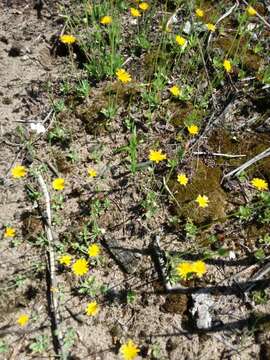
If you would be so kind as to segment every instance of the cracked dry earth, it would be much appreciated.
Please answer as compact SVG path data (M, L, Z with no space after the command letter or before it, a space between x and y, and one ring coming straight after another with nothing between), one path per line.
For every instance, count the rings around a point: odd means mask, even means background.
M115 261L107 254L106 269L99 271L98 280L110 285L111 289L108 298L103 300L101 313L94 319L86 319L84 314L85 298L71 294L73 279L67 275L67 279L59 273L59 284L64 287L61 309L61 322L63 330L67 334L74 330L72 344L69 349L71 359L116 360L120 358L118 352L120 341L128 337L135 339L139 343L141 351L137 359L159 359L166 360L199 359L209 360L230 359L234 360L269 359L268 338L256 339L252 330L239 330L236 323L247 318L249 314L241 299L232 294L226 296L212 295L212 305L217 327L219 323L229 324L225 330L208 333L183 330L182 324L188 312L189 300L185 294L163 294L153 262L147 251L157 224L150 224L149 227L141 226L139 219L129 224L126 218L125 209L138 200L130 188L122 185L120 193L110 200L118 203L110 219L104 219L114 238L120 241L123 236L129 238L124 243L125 247L135 249L145 249L137 259L134 272L127 274L123 273ZM23 214L32 210L33 205L26 199L23 182L14 182L10 176L10 168L15 164L23 162L27 165L32 162L30 156L20 144L20 125L29 130L31 122L41 122L45 119L45 128L49 122L48 115L51 109L47 88L49 83L54 83L61 78L66 60L50 56L51 37L61 31L62 23L57 10L57 2L47 0L41 19L38 19L32 1L11 1L9 8L2 1L0 8L0 128L1 132L0 143L0 202L1 206L0 219L1 232L8 225L18 228L23 219ZM0 359L52 359L59 358L55 355L51 334L51 323L48 315L47 290L45 271L46 257L43 251L34 249L20 233L17 243L0 237L0 341L4 341L9 347L7 351L0 354ZM29 346L37 337L43 335L48 343L42 354L32 352ZM137 292L137 301L131 306L123 305L122 296L130 287ZM16 323L19 314L25 311L31 311L31 322L26 329L21 329ZM177 241L174 236L167 235L160 230L166 238L162 244L167 249L173 248ZM48 143L40 141L36 143L36 151L45 157ZM226 284L226 275L223 268L216 276L220 283ZM108 139L105 135L99 140L109 147L114 147L113 139ZM116 224L123 221L127 223L127 228L118 230ZM107 185L117 189L117 183L109 180ZM65 207L72 209L72 196ZM107 154L106 162L104 166L111 165ZM74 174L75 181L80 174ZM67 217L74 214L66 212ZM72 218L68 225L72 227ZM267 312L264 306L261 311ZM127 257L125 251L122 256Z

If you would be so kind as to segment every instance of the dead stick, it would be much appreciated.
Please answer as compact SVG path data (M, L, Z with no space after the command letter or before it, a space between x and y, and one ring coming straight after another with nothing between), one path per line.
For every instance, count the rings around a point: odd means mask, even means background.
M193 153L195 155L201 156L199 155L212 156L220 157L231 158L235 158L246 157L246 155L242 154L244 155L238 154L240 155L234 154L217 153L205 152L201 151L198 151Z
M48 250L49 266L50 282L51 288L49 289L50 293L52 307L51 312L56 330L53 335L57 340L58 347L58 351L61 355L64 360L66 356L63 350L62 341L63 343L63 337L60 325L60 318L58 308L58 302L57 295L53 289L57 289L57 283L55 273L55 264L54 243L51 226L51 217L50 196L46 184L41 174L38 174L37 178L45 199L46 210L45 229L48 241Z
M236 175L243 171L250 166L256 162L268 156L270 156L270 148L268 148L262 152L246 162L237 168L233 170L227 174L223 177L222 181L226 178Z

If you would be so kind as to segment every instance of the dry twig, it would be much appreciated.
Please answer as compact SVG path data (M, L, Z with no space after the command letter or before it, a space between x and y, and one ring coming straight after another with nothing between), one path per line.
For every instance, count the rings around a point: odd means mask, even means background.
M238 174L246 169L256 162L268 156L270 156L270 148L268 148L262 152L246 162L237 168L233 170L227 174L223 177L222 181L225 179Z
M212 156L221 157L230 158L234 158L245 157L246 155L242 154L244 155L238 154L240 155L234 154L217 153L208 152L199 151L192 153L195 155L201 156L199 155Z
M38 174L37 179L44 196L46 208L46 217L44 217L44 225L48 241L48 249L49 269L48 269L50 276L50 285L49 289L51 302L50 305L50 309L53 323L51 327L55 330L52 337L56 340L55 342L56 346L55 351L64 359L66 358L66 354L64 353L62 344L63 340L63 336L60 325L60 316L58 307L58 303L57 294L53 289L57 289L57 283L55 273L55 264L54 243L51 226L51 215L50 196L45 182L41 174Z

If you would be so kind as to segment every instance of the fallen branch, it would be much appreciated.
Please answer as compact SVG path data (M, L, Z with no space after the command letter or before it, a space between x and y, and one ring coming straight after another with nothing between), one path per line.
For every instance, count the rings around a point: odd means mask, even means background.
M48 241L48 258L49 266L48 270L50 277L49 292L50 302L49 306L51 314L52 320L52 328L53 330L52 335L54 342L55 352L60 355L62 359L65 359L67 354L64 353L63 348L63 337L60 325L60 317L58 309L58 303L57 294L54 289L57 289L57 283L55 273L55 264L54 243L51 226L51 217L50 196L45 182L41 174L38 174L37 178L40 186L42 190L44 196L46 209L45 216L43 216L44 224L45 229Z
M223 182L223 180L232 176L237 175L241 172L243 171L256 162L268 156L270 156L270 148L268 148L262 152L246 162L237 168L233 170L227 174L223 176L223 178L221 182Z
M246 155L242 154L244 155L228 154L220 153L216 153L206 152L199 151L192 153L195 155L201 156L199 155L214 156L218 157L233 158L246 157Z

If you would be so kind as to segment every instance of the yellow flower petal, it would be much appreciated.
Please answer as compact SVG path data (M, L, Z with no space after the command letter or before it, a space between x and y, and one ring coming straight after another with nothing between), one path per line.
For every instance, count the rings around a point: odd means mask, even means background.
M177 86L175 85L170 88L169 89L170 92L173 96L178 97L180 96L181 92L180 88Z
M129 73L123 69L119 69L116 71L116 75L118 79L119 80L124 83L127 83L131 81L132 79Z
M10 237L12 238L15 237L16 233L16 230L14 228L10 227L6 227L4 235L5 238Z
M197 125L193 124L192 124L187 127L189 134L193 135L197 135L199 131L199 127Z
M149 160L154 162L158 163L164 160L166 160L167 156L166 154L162 154L162 151L160 150L156 151L154 150L150 150L149 157L148 155Z
M258 178L253 178L251 181L251 183L256 189L261 190L268 190L268 184L265 180Z
M183 173L181 173L177 175L177 181L178 181L180 185L186 186L188 182L188 177Z
M195 10L195 13L198 18L199 17L203 17L204 15L204 11L202 9L198 8Z
M93 244L89 246L88 251L88 255L91 257L96 257L100 255L101 250L99 245L97 244Z
M11 171L11 173L13 177L14 178L18 178L25 177L27 174L27 169L23 166L19 165L14 167L13 167Z
M148 10L149 6L150 5L146 2L143 2L139 4L139 8L144 11Z
M211 23L207 23L206 26L209 31L214 32L216 31L216 26L215 25Z
M79 259L72 265L72 269L73 273L77 276L82 276L86 274L89 270L88 266L88 262L84 259Z
M76 38L72 35L65 34L60 36L60 41L65 44L73 44L76 40Z
M131 15L134 17L140 17L141 15L141 14L138 9L131 7L130 10Z
M206 195L198 195L198 196L195 201L198 203L199 207L200 207L204 208L208 206L209 199L208 198Z
M223 63L223 65L227 73L230 73L232 70L232 66L230 61L226 59L225 59Z
M258 13L257 12L252 6L248 6L246 10L249 16L254 16Z
M24 326L28 323L29 319L29 316L26 314L21 314L17 320L17 323L21 326L23 327Z
M187 42L186 39L179 35L176 35L175 39L178 44L183 47L186 43Z
M100 23L103 25L107 25L112 23L112 17L110 16L104 16L100 19Z
M97 173L95 169L91 168L89 168L88 171L88 176L91 177L96 177L97 175Z
M66 255L62 255L59 259L59 263L63 265L69 266L71 262L72 257L70 256L72 255L68 255L68 254Z
M65 187L65 180L62 178L57 178L52 182L52 186L54 190L60 191L64 189Z
M192 264L189 262L183 262L179 264L178 264L176 269L179 276L185 280L186 278L187 280L188 275L192 273L193 269Z
M100 306L98 305L96 301L95 301L88 303L88 304L86 308L86 314L89 316L93 316L97 315L97 314L100 310Z
M192 264L192 272L197 273L195 274L199 277L201 277L206 273L207 269L206 264L202 261L197 261Z
M131 340L128 340L127 342L123 344L120 348L120 353L122 356L124 360L131 360L135 359L140 350L139 349L135 343Z

